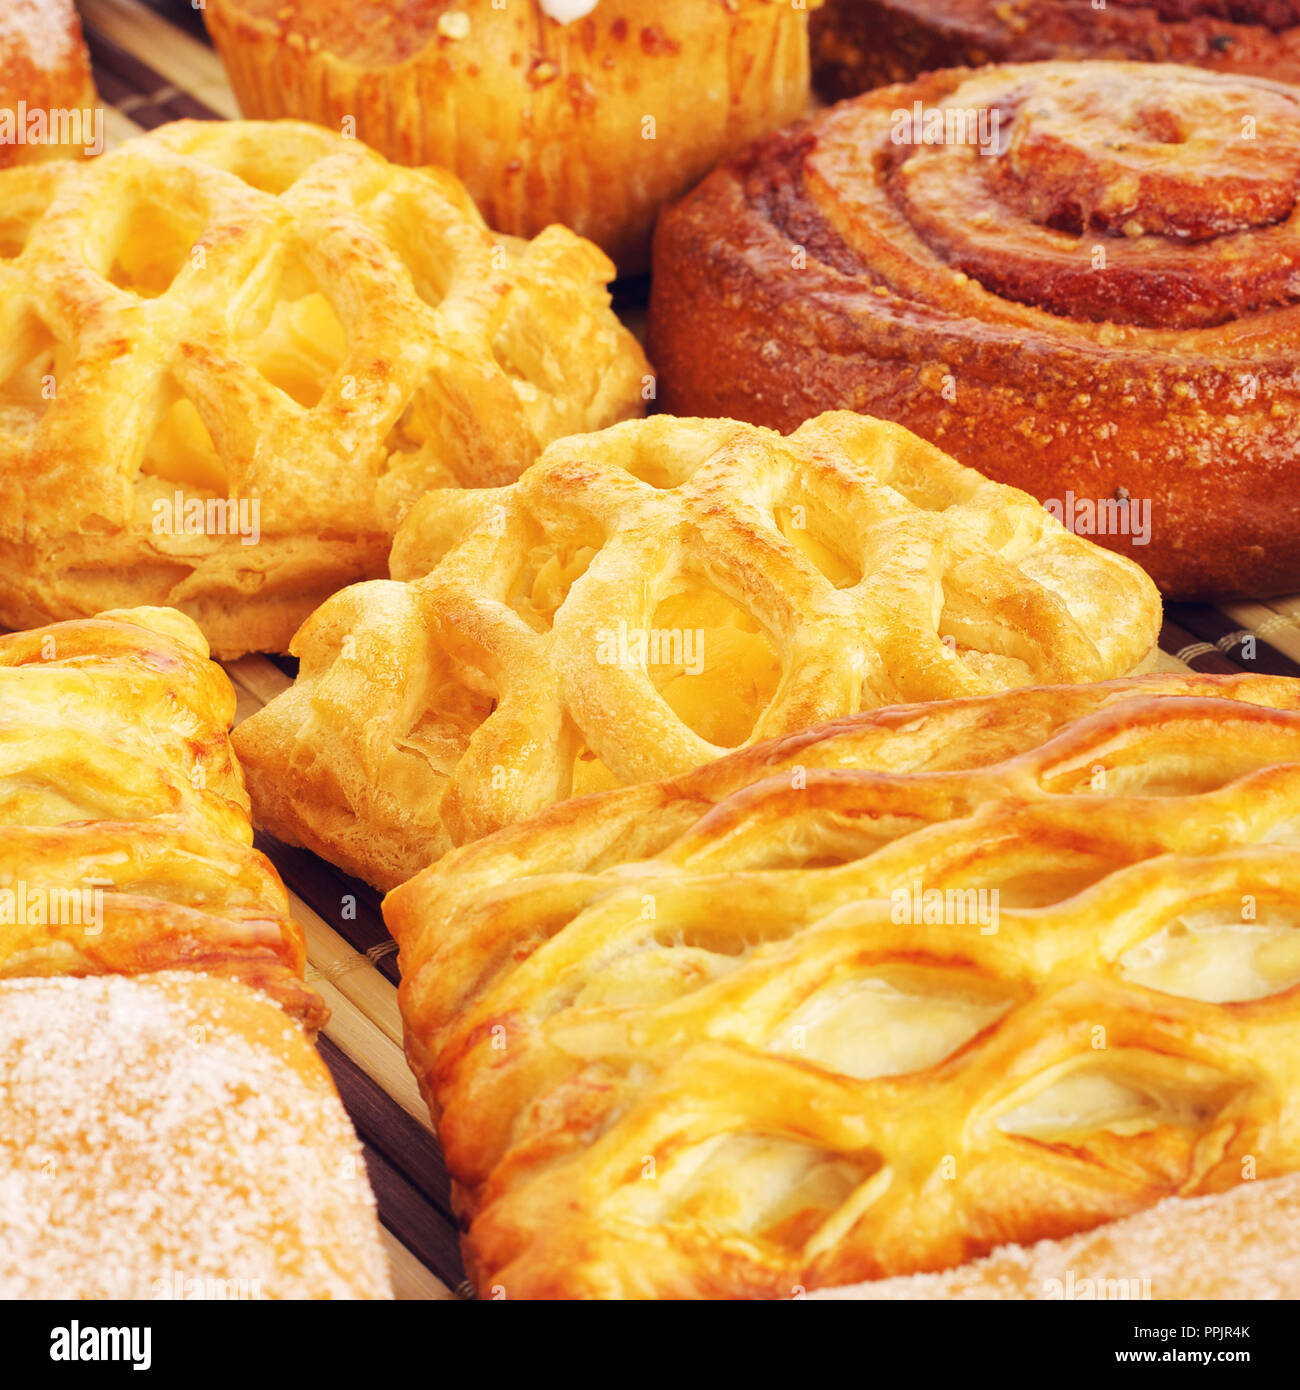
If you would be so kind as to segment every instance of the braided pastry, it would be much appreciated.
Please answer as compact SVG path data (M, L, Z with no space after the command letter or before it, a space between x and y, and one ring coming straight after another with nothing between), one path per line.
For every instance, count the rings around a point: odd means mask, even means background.
M273 1005L238 983L189 973L165 973L129 979L0 980L0 1260L0 1297L11 1299L217 1300L391 1297L375 1212L359 1144L318 1053Z
M1300 403L1293 359L1300 339L1300 88L1161 65L1080 62L938 73L840 105L806 126L769 138L722 167L659 222L649 347L661 373L665 409L736 416L787 430L820 409L848 407L899 421L992 478L1032 491L1075 529L1138 560L1170 596L1286 593L1300 586L1300 496L1293 485Z
M134 974L171 968L234 977L271 995L313 1032L327 1016L322 999L303 982L305 951L301 927L289 917L286 890L269 861L253 848L247 794L227 736L237 703L229 679L208 657L202 636L188 618L169 610L137 609L0 637L0 976Z
M838 101L879 85L907 80L934 69L1006 62L1093 58L1181 63L1300 84L1300 7L1292 0L1070 0L827 0L825 9L811 18L814 77L819 90L828 101Z
M441 171L392 167L356 142L294 123L180 122L134 140L96 161L27 167L0 175L0 478L10 502L0 519L0 622L15 628L138 602L173 605L197 619L218 656L284 648L296 627L324 597L356 578L380 575L399 516L429 487L501 485L517 476L552 438L640 413L644 357L607 307L611 265L594 247L555 227L528 244L490 234L457 179Z
M984 480L898 427L842 412L808 422L788 439L731 421L654 418L555 443L515 486L495 491L432 493L414 508L393 545L391 582L352 587L323 606L293 640L301 671L294 687L240 725L234 736L262 826L384 887L395 885L448 850L572 795L684 772L739 746L891 701L950 697L1042 682L1091 681L1129 672L1151 657L1159 629L1159 601L1139 569L1067 533L1028 497Z
M574 802L453 853L387 897L384 915L400 945L408 1054L436 1118L465 1226L467 1268L485 1296L790 1296L822 1286L950 1268L1002 1246L1065 1236L1144 1210L1166 1196L1197 1196L1300 1170L1300 860L1300 681L1243 677L1159 677L881 710L750 749L677 780Z

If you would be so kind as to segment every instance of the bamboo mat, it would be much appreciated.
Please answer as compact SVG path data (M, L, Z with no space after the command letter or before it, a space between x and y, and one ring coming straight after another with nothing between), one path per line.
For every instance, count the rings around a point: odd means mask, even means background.
M396 948L384 926L376 892L308 853L259 836L258 843L276 865L291 893L293 914L306 928L311 979L333 1011L319 1043L363 1144L399 1298L443 1299L471 1296L461 1262L446 1170L418 1089L405 1063L396 993ZM105 114L108 144L179 118L222 119L239 115L219 60L205 38L201 15L188 0L78 0ZM1257 602L1167 606L1159 668L1223 673L1243 670L1300 677L1300 602L1298 597ZM239 694L239 719L248 715L291 684L291 662L250 656L227 666ZM615 304L635 327L641 323L643 284L620 287Z

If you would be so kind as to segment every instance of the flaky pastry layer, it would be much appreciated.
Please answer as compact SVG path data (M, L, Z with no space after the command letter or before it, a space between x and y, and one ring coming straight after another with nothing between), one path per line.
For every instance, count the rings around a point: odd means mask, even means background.
M302 662L296 684L235 730L260 825L386 888L395 885L450 849L573 795L684 772L740 747L826 719L901 700L954 697L1027 684L1102 679L1132 672L1154 652L1161 608L1154 587L1135 566L1069 533L1026 495L984 480L901 428L844 412L809 421L789 437L725 420L655 418L557 442L518 483L506 489L431 493L414 508L393 545L391 581L355 586L326 603L297 634L292 649Z
M1173 1197L1207 1196L1300 1170L1300 868L1300 682L1268 677L1155 676L1106 684L1025 690L862 714L747 750L678 779L571 802L452 854L387 897L384 915L400 946L408 1054L436 1118L464 1223L466 1263L481 1293L518 1297L795 1297L811 1289L952 1269L997 1250L1100 1228Z
M287 892L270 862L253 847L247 793L228 738L236 701L229 679L209 658L205 641L192 620L172 610L140 608L0 637L0 977L121 974L180 969L236 978L271 995L313 1031L327 1016L322 999L303 982L305 950L301 927L289 916Z
M610 262L593 246L556 226L528 243L490 233L458 179L442 170L393 167L355 140L297 122L179 122L129 141L99 160L12 170L0 177L0 485L9 501L0 518L0 623L17 628L131 604L173 605L195 618L219 657L285 648L296 626L329 594L357 579L382 575L395 524L427 488L499 485L516 478L553 438L640 414L646 365L638 346L609 310Z

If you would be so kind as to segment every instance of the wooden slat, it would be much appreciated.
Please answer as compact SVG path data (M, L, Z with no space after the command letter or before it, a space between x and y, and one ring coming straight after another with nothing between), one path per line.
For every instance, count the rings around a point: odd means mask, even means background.
M1241 623L1227 608L1182 604L1169 606L1169 615L1194 637L1211 645L1234 665L1264 674L1300 677L1300 665L1282 650L1275 638L1285 641L1290 636L1300 636L1287 618L1276 614L1276 624L1270 624L1266 619L1262 625L1268 631L1262 632L1259 627ZM1247 657L1243 648L1244 639L1254 636L1252 656Z
M318 969L314 963L309 964L307 979L319 992L331 1010L331 1016L322 1031L325 1036L375 1080L397 1105L423 1127L433 1131L426 1108L406 1061L402 1043L394 1040L389 1029L359 1008L329 975ZM319 942L309 931L309 955L320 950ZM291 897L292 911L298 917L301 905ZM368 974L386 985L372 968ZM397 1012L394 992L393 1009Z
M1266 642L1297 665L1297 670L1289 674L1300 674L1300 596L1252 602L1239 602L1220 605L1223 611L1233 622Z
M80 0L79 8L91 47L99 40L128 55L154 76L137 87L137 94L151 99L160 90L171 88L199 103L212 114L226 118L237 118L240 112L215 51L135 0Z
M416 1258L386 1227L381 1232L381 1239L388 1258L390 1277L395 1297L400 1301L428 1301L432 1300L455 1301L457 1296Z

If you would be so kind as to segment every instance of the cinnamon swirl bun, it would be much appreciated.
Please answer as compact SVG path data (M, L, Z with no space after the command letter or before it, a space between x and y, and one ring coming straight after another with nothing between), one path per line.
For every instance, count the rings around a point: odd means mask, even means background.
M1300 442L1300 88L1180 66L1084 62L947 71L866 95L759 143L723 165L659 223L649 330L663 408L679 414L729 416L788 431L825 408L851 409L898 421L986 475L1033 493L1068 525L1139 562L1171 597L1282 593L1300 587L1300 498L1294 486Z

